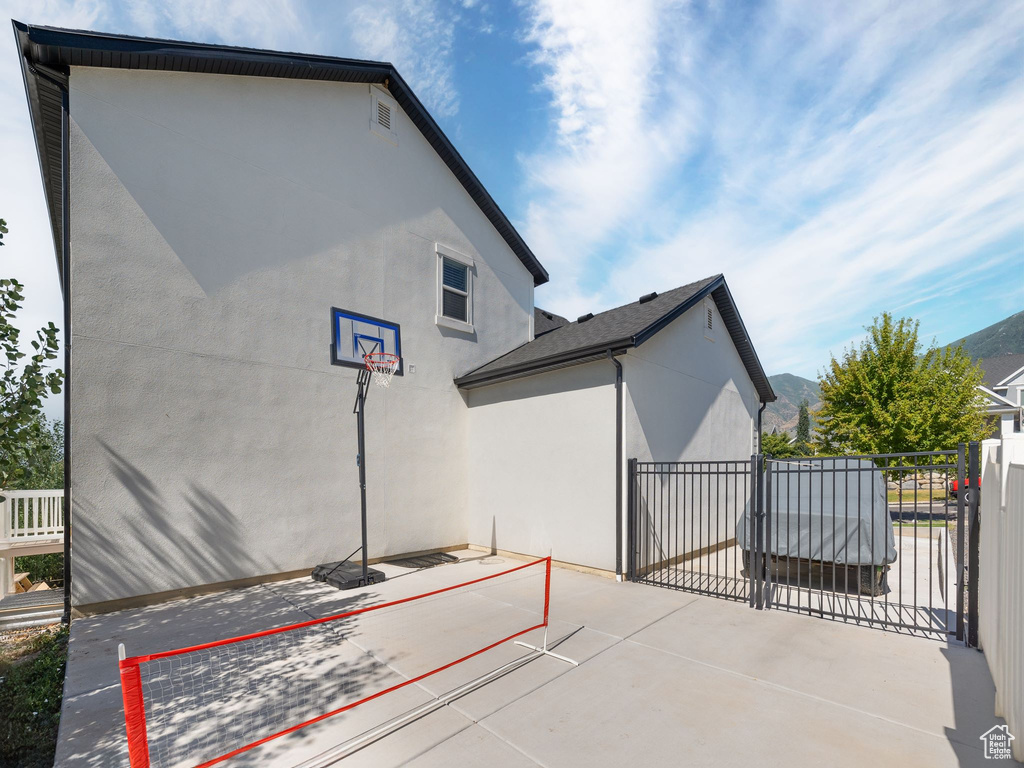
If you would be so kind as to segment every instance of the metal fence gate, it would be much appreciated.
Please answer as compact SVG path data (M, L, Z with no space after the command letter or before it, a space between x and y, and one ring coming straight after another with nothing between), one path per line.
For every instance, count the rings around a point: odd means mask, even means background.
M633 581L745 602L754 608L784 610L840 621L944 638L951 634L975 647L977 640L977 560L979 536L979 445L973 443L948 451L833 457L774 458L758 454L742 461L668 462L629 461L628 577Z

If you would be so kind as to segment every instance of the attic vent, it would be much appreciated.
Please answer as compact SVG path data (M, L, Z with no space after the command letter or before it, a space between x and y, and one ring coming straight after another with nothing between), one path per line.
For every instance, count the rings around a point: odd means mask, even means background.
M541 314L546 318L549 320L553 320L554 318L552 314L545 311L541 310Z
M711 308L707 306L706 311L706 329L709 331L713 331L713 313Z
M587 313L587 314L580 316L577 321L579 323L583 323L593 318L595 314L591 313Z
M652 300L658 296L658 292L653 292L648 294L647 294L640 297L639 301L640 305L646 303Z
M390 96L379 88L370 86L371 102L371 113L369 122L371 131L378 136L395 145L399 144L396 130L396 123L395 112L397 105Z
M388 105L381 101L377 101L377 121L379 125L387 131L391 131L391 110Z

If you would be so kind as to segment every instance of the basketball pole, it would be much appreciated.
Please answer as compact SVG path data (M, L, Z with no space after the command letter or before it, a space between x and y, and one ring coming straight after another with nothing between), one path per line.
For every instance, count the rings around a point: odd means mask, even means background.
M357 464L359 471L359 481L361 501L361 526L362 578L363 586L368 585L368 555L367 532L367 510L365 464L364 413L365 400L370 374L370 370L362 369L357 379L358 388L356 401L354 409L357 415Z

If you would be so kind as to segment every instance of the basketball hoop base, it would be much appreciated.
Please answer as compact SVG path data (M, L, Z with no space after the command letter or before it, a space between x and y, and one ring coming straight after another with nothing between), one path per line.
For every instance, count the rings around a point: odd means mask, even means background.
M340 590L348 590L364 586L362 565L351 561L341 561L317 565L311 572L311 578L315 581L323 582ZM386 581L386 575L377 569L367 568L367 584L376 584Z

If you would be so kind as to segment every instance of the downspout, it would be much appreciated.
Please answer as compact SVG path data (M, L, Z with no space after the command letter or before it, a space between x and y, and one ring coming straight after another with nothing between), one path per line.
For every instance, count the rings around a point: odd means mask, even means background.
M621 364L614 356L611 349L607 349L607 357L616 367L615 387L616 391L616 445L615 490L616 496L615 513L616 579L621 582L623 573L622 564L622 481L623 431L622 427L623 411L623 369Z
M70 193L69 96L68 85L29 65L29 69L37 76L47 81L61 91L61 221L62 225L61 284L63 302L64 354L64 490L64 574L64 613L61 621L69 625L72 617L71 584L72 574L71 561L72 519L71 485L71 311L70 228Z
M758 411L757 416L757 436L755 448L755 453L761 453L762 444L761 446L762 439L762 415L767 406L767 402L761 400L761 406Z

